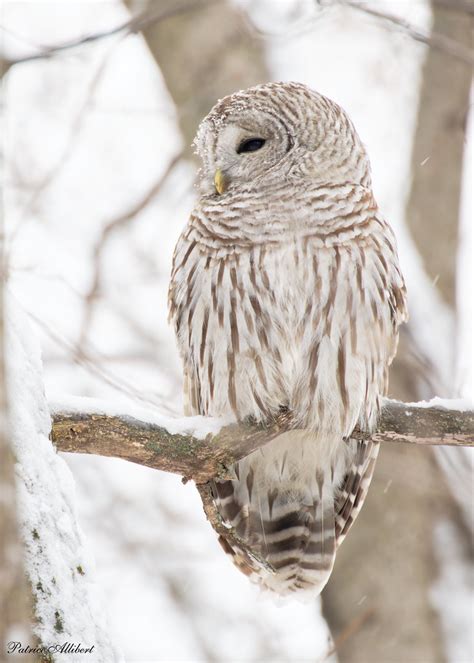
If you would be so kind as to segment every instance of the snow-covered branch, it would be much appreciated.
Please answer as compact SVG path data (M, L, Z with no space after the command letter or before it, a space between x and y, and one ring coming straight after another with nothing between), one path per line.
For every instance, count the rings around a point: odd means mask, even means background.
M84 398L78 398L52 404L52 439L58 450L62 451L116 457L153 468L182 475L184 480L192 479L196 482L207 518L218 534L225 534L224 540L239 547L242 553L254 558L261 564L266 565L266 561L249 548L233 529L225 524L216 508L209 480L215 477L233 479L232 464L273 440L288 424L288 413L266 426L248 422L230 424L204 417L189 417L173 419L140 408L126 414L110 404ZM465 402L434 399L429 402L409 404L389 400L385 401L377 431L371 438L381 442L401 442L432 445L459 445L474 446L474 411L469 409ZM356 430L353 437L366 438L368 433Z
M247 423L225 425L221 422L201 417L174 419L159 416L146 410L138 410L125 415L105 404L87 399L77 399L73 402L57 403L52 407L53 426L51 438L59 451L85 453L120 458L153 468L182 475L199 483L204 483L213 477L229 477L229 466L269 442L285 428L285 419L275 420L272 424L264 426ZM399 442L430 445L451 445L474 446L474 411L469 409L463 401L435 400L425 403L407 404L390 400L385 401L377 432L371 438L379 442ZM361 438L368 437L366 432L355 430L353 436Z

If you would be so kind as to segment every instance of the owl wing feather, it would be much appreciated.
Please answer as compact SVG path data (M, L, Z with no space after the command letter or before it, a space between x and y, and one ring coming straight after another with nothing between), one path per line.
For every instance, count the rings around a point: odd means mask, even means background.
M379 444L370 440L358 440L352 439L348 442L357 448L349 471L345 477L335 504L335 525L336 549L341 544L359 513L365 500L372 478L379 449Z
M355 451L352 464L343 481L335 506L335 517L336 549L340 546L363 506L372 478L379 450L379 443L369 439L357 440L352 438L347 442L352 445ZM387 347L387 357L384 369L383 378L379 387L380 396L386 396L388 389L388 369L395 356L398 344L399 326L408 319L405 283L397 264L394 264L390 282L383 294L390 313L391 329L385 340ZM394 253L393 244L388 242L390 253ZM382 265L378 265L383 269Z

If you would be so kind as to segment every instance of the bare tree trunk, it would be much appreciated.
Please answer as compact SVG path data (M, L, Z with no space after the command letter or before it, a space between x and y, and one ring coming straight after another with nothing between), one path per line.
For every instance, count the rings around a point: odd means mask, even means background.
M432 450L384 445L366 503L356 525L339 552L333 576L323 594L324 612L335 636L371 607L372 613L355 634L341 644L337 652L342 663L401 661L444 661L444 651L438 617L431 605L429 593L437 574L433 545L433 528L443 516L460 523L459 513ZM436 279L444 300L454 307L455 291L455 271L465 118L469 103L470 67L431 49L426 60L418 114L418 123L412 159L412 188L407 210L407 221L430 277ZM435 369L421 353L408 329L402 336L398 356L391 373L391 397L407 401L435 396L432 384L439 382ZM434 7L434 30L470 47L471 33L468 16Z
M461 61L448 58L440 51L431 50L426 61L420 100L419 118L412 160L412 189L407 211L407 222L430 278L436 281L439 290L446 302L454 308L455 302L456 260L458 236L458 226L465 134L472 74L470 67ZM434 22L433 29L468 47L473 45L473 18L442 8L434 8Z

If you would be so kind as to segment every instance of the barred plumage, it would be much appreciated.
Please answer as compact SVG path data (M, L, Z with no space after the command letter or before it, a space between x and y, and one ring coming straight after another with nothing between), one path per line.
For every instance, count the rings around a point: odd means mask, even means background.
M217 506L224 520L234 527L238 535L273 566L273 573L223 541L238 567L267 588L283 594L298 590L318 594L330 575L336 550L362 506L376 461L378 445L349 438L356 425L371 431L376 423L380 397L387 392L387 370L396 350L398 325L406 318L404 288L392 232L380 215L372 194L367 155L347 115L335 103L298 83L271 83L221 99L201 125L196 142L202 162L199 199L175 250L169 301L183 363L187 413L267 420L284 410L290 415L293 429L235 465L236 480L215 482L213 488Z

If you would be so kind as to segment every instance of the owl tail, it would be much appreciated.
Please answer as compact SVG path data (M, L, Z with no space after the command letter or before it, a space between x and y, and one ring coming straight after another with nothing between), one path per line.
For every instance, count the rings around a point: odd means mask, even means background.
M225 521L252 552L252 556L221 536L221 543L239 569L266 588L282 596L295 592L304 593L311 597L320 593L329 578L334 562L336 548L335 515L334 468L324 469L317 464L313 448L303 441L288 434L236 464L235 469L238 478L234 481L216 481L213 487L217 509ZM259 563L257 559L264 560L265 564Z

